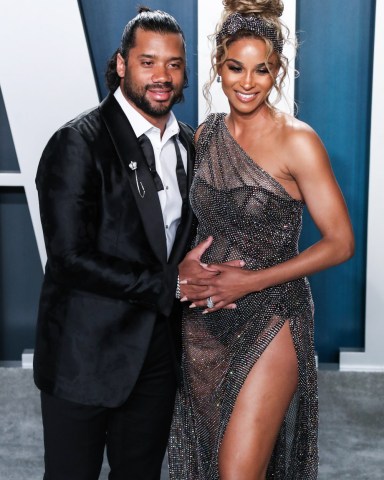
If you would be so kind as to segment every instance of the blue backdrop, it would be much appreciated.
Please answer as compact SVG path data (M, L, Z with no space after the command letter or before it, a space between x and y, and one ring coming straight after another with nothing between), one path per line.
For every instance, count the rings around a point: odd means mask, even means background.
M121 34L128 20L137 14L137 2L122 0L103 1L95 3L91 0L78 0L83 16L83 21L86 29L88 41L100 95L104 97L107 92L104 82L104 75L106 63L110 56L120 45ZM174 111L177 117L194 126L197 121L197 2L193 0L149 0L142 3L153 9L162 9L173 15L178 21L185 34L187 46L187 62L189 74L189 86L185 93L186 100L184 104L175 106Z
M365 282L366 260L367 199L369 155L370 110L375 2L362 0L322 0L312 1L300 0L298 4L297 23L301 45L297 64L300 74L296 84L296 98L299 108L299 118L309 123L320 135L328 151L334 171L346 199L354 228L356 244L356 252L354 258L345 264L317 274L310 279L315 300L316 344L321 361L338 361L339 347L364 347ZM318 238L318 232L306 215L302 239L302 246L312 243Z
M313 276L311 280L316 306L316 344L321 362L338 361L339 347L362 347L364 343L364 310L369 134L373 28L375 0L297 0L297 23L301 44L297 65L301 75L296 82L296 98L299 108L299 117L313 126L321 136L330 155L336 176L347 200L356 235L356 255L352 260L343 265ZM0 360L20 359L22 350L33 346L38 297L42 278L41 266L23 189L0 187ZM119 0L97 1L79 0L100 97L105 96L104 73L107 60L119 45L121 33L126 23L136 12L136 2ZM147 0L146 5L168 11L176 17L184 30L187 42L190 85L186 92L186 102L175 109L177 117L195 127L197 122L197 2L192 0ZM17 160L0 91L0 170L18 170ZM305 217L302 248L319 238L310 219Z

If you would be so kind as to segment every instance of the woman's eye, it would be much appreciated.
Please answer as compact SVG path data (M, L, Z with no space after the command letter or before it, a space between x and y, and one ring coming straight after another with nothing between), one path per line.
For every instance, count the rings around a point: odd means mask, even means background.
M229 67L228 66L229 70L236 72L240 72L241 70L241 68L237 66L232 66L234 65L230 66Z

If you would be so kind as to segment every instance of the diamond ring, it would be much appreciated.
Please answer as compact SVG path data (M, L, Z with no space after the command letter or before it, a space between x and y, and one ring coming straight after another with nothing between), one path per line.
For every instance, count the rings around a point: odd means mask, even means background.
M208 297L206 303L208 308L214 308L214 303L212 299L212 297Z

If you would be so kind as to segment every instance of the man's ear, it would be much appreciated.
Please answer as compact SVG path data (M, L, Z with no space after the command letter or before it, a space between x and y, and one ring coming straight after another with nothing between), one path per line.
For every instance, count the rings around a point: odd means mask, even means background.
M124 78L125 75L126 65L125 61L120 53L117 53L116 60L116 71L117 73L120 78Z

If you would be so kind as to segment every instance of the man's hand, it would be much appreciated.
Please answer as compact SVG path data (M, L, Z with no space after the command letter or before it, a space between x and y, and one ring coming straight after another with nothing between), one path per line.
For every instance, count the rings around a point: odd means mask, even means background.
M181 296L181 301L187 301L194 302L209 297L209 290L214 278L220 274L220 265L213 267L201 263L201 257L213 242L213 237L210 236L198 245L187 254L184 259L179 265L179 272ZM233 267L240 267L244 266L244 262L240 260L235 260L221 264ZM220 308L236 308L235 303L226 302L220 301Z
M214 269L205 268L201 263L201 257L203 254L209 247L212 243L213 237L210 236L198 245L188 253L179 265L179 272L181 296L181 301L193 300L196 296L196 294L202 294L209 284L209 279L220 273ZM187 279L197 279L202 283L198 286L187 286Z

